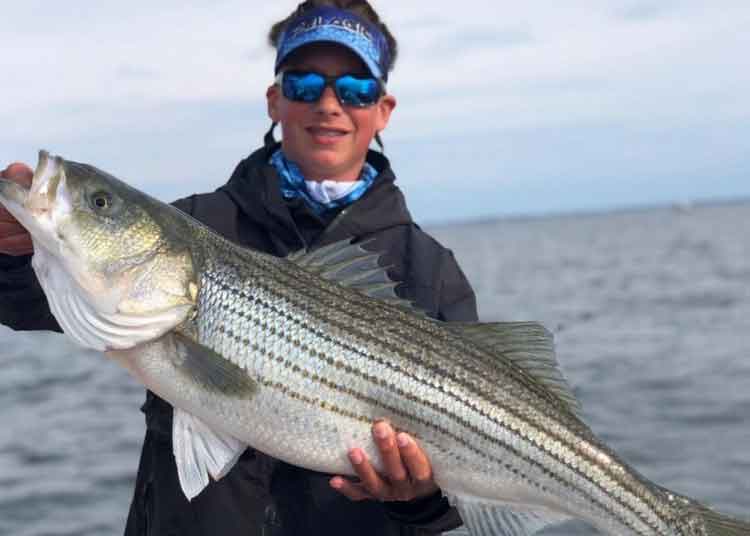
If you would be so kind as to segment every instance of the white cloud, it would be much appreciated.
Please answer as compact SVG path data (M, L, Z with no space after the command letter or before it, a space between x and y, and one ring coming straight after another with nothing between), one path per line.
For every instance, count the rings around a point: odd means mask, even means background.
M573 1L568 2L471 0L459 4L442 0L381 0L374 3L400 42L400 57L389 87L400 103L386 137L393 143L453 137L461 144L474 132L604 125L683 126L750 121L750 75L743 52L750 49L750 5L744 0L724 0L720 5L697 0ZM172 156L181 145L191 151L190 157L158 168L192 180L194 169L208 170L214 186L226 169L227 161L212 163L218 156L257 145L267 124L263 95L271 77L273 54L265 42L269 26L297 5L297 0L285 2L137 0L121 3L74 0L67 2L1 0L4 23L0 56L0 162L32 158L38 146L75 151L70 157L113 155L115 146L129 155L132 175L164 181L153 176L154 161L138 155L152 154L155 143L171 148L161 154ZM247 136L232 142L232 136Z
M742 1L723 1L720 9L705 2L660 3L630 2L541 2L510 3L476 0L464 2L457 13L454 3L431 0L400 2L384 0L377 4L401 41L401 58L393 79L393 90L428 102L432 87L460 100L478 93L481 100L493 107L492 86L500 89L500 99L515 87L516 96L534 100L534 81L599 78L639 92L671 85L677 93L707 86L739 83L747 89L748 77L741 51L749 48L750 5ZM270 78L271 50L264 44L268 26L285 14L284 3L222 2L148 2L135 0L121 5L89 1L59 3L41 2L5 2L4 19L13 23L4 28L4 51L0 59L4 80L0 92L4 116L10 109L27 111L87 99L98 101L228 99L260 97Z
M429 44L404 54L401 70L394 78L412 123L433 116L436 109L457 119L465 109L469 116L486 113L505 126L532 126L567 122L648 120L685 118L713 120L713 104L720 104L723 116L747 117L750 80L741 51L750 48L750 36L744 29L750 21L750 5L737 3L713 10L706 4L679 13L659 12L660 16L635 22L614 16L617 11L601 1L599 11L578 3L574 9L570 2L545 5L543 11L538 3L529 2L512 17L499 17L498 36L507 33L507 28L524 28L529 40L513 46L487 43L465 47L459 39L452 43L454 53L431 55ZM437 90L433 101L424 85ZM431 124L417 131L422 137ZM422 78L408 74L419 71Z

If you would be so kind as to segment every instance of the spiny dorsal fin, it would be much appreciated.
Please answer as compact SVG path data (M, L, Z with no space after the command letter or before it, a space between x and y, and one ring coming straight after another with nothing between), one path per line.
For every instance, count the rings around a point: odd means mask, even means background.
M381 254L365 250L362 246L369 242L353 244L347 239L310 251L300 250L289 255L285 258L308 271L346 287L354 289L366 295L410 311L416 314L425 315L422 311L414 307L412 303L397 296L394 289L399 283L392 281L386 272L388 268L380 265Z
M576 414L580 413L581 407L559 367L554 350L553 336L544 326L535 322L512 322L476 323L446 323L441 325L455 334L480 346L505 359L509 359L540 382L546 389L566 404L569 410Z

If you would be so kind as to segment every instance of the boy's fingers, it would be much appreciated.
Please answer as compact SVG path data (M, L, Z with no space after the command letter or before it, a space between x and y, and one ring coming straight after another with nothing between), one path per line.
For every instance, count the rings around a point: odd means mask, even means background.
M433 477L431 465L425 453L414 440L407 433L400 433L397 438L398 443L402 459L412 480L416 482L424 483L431 481Z
M363 488L361 484L352 482L342 477L338 476L332 478L329 482L331 487L348 498L353 501L371 500L375 498Z
M25 164L21 163L13 163L8 166L1 173L3 178L28 186L31 184L33 176L33 170Z
M410 486L409 475L403 461L397 444L394 430L386 421L374 423L372 433L383 464L384 475L390 484L392 495L399 500L408 500L410 493Z
M352 449L349 454L350 460L357 475L361 481L360 484L370 495L381 500L387 497L389 493L389 486L380 476L375 470L367 458L364 452L360 449Z

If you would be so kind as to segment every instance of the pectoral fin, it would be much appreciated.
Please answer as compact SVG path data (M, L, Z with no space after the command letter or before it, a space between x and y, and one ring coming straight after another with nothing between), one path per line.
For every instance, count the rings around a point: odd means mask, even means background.
M190 501L201 492L209 483L209 477L218 480L227 474L234 465L247 446L243 443L231 436L214 431L198 418L178 408L174 408L173 419L173 448L180 484L184 494Z
M235 398L251 398L257 391L258 386L243 368L211 349L195 341L188 333L176 332L171 335L171 340L174 345L174 350L169 353L175 357L174 363L177 370L191 381L200 385L208 391Z

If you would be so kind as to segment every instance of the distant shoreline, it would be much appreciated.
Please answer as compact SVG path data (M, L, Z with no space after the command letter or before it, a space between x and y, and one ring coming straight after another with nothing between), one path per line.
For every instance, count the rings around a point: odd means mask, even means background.
M506 222L519 222L554 219L562 219L584 217L602 217L619 214L635 214L657 210L673 210L677 212L689 212L696 209L750 204L750 197L724 199L720 198L712 199L689 200L639 205L627 205L616 207L597 209L566 210L534 214L513 214L494 216L479 216L475 218L444 221L426 220L419 224L431 229L450 227L458 227Z

